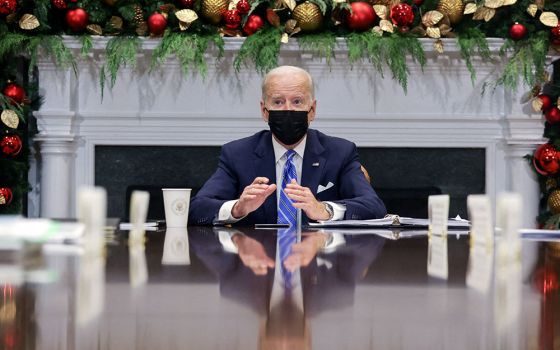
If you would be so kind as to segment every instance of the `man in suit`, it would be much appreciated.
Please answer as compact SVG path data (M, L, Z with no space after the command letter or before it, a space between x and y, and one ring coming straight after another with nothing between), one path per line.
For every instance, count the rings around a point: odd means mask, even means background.
M282 210L276 209L283 203L289 202L290 210L302 209L302 224L312 220L373 219L383 217L386 213L385 207L362 173L355 144L343 139L328 136L308 127L315 117L317 104L314 95L314 88L311 76L303 69L291 66L281 66L270 71L262 81L261 117L269 124L270 130L262 131L248 137L223 145L217 170L200 190L190 205L189 222L198 225L221 223L238 223L244 225L259 223L284 223Z

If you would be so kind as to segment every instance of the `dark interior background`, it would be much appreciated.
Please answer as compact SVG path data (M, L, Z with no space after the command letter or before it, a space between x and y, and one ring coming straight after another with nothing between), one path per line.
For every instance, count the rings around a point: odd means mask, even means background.
M432 194L449 194L451 198L450 216L460 215L466 219L466 195L485 192L485 150L481 148L359 148L361 162L369 172L372 179L372 185L387 206L388 212L398 214L402 216L427 217L427 197ZM164 214L161 187L193 188L192 196L196 193L216 168L221 147L185 146L97 146L95 150L95 184L106 188L108 195L108 217L128 218L128 201L131 191L137 189L148 190L151 194L150 206L148 215L150 219L164 219Z

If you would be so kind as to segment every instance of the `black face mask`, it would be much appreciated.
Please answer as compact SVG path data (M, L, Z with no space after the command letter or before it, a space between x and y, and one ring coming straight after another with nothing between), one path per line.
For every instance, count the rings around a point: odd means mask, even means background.
M305 135L308 129L308 115L309 111L281 110L267 110L269 115L268 122L271 131L276 138L282 143L286 145L293 145L302 139Z

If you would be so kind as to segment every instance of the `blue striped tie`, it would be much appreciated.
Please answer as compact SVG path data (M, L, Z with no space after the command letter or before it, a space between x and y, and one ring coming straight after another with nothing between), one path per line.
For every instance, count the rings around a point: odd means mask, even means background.
M289 257L291 253L291 249L292 245L296 243L297 239L296 226L292 226L286 229L282 229L278 230L278 239L279 255L282 275L284 283L285 288L290 289L292 286L292 273L286 268L284 263L287 257Z
M296 154L294 150L288 150L286 153L286 161L283 172L282 185L282 190L279 195L278 216L277 223L282 224L288 224L291 226L296 227L297 219L297 210L293 205L291 200L284 191L286 185L290 183L293 179L297 181L297 175L295 166L293 162L293 159Z

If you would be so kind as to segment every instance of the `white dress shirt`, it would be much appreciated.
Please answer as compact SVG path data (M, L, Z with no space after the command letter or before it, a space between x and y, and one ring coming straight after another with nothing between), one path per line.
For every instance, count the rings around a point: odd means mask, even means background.
M282 179L284 167L287 160L286 153L288 150L283 146L272 136L272 141L274 150L276 166L276 181L277 189L282 189ZM235 219L231 213L234 206L238 200L231 200L224 203L220 208L218 215L218 222L223 223L234 223L244 218ZM294 150L296 154L293 158L293 162L296 169L298 183L301 183L303 160L307 135L302 140ZM334 214L332 220L339 220L343 219L346 210L345 206L335 203L327 201L333 208ZM278 204L280 191L276 190L277 204Z

